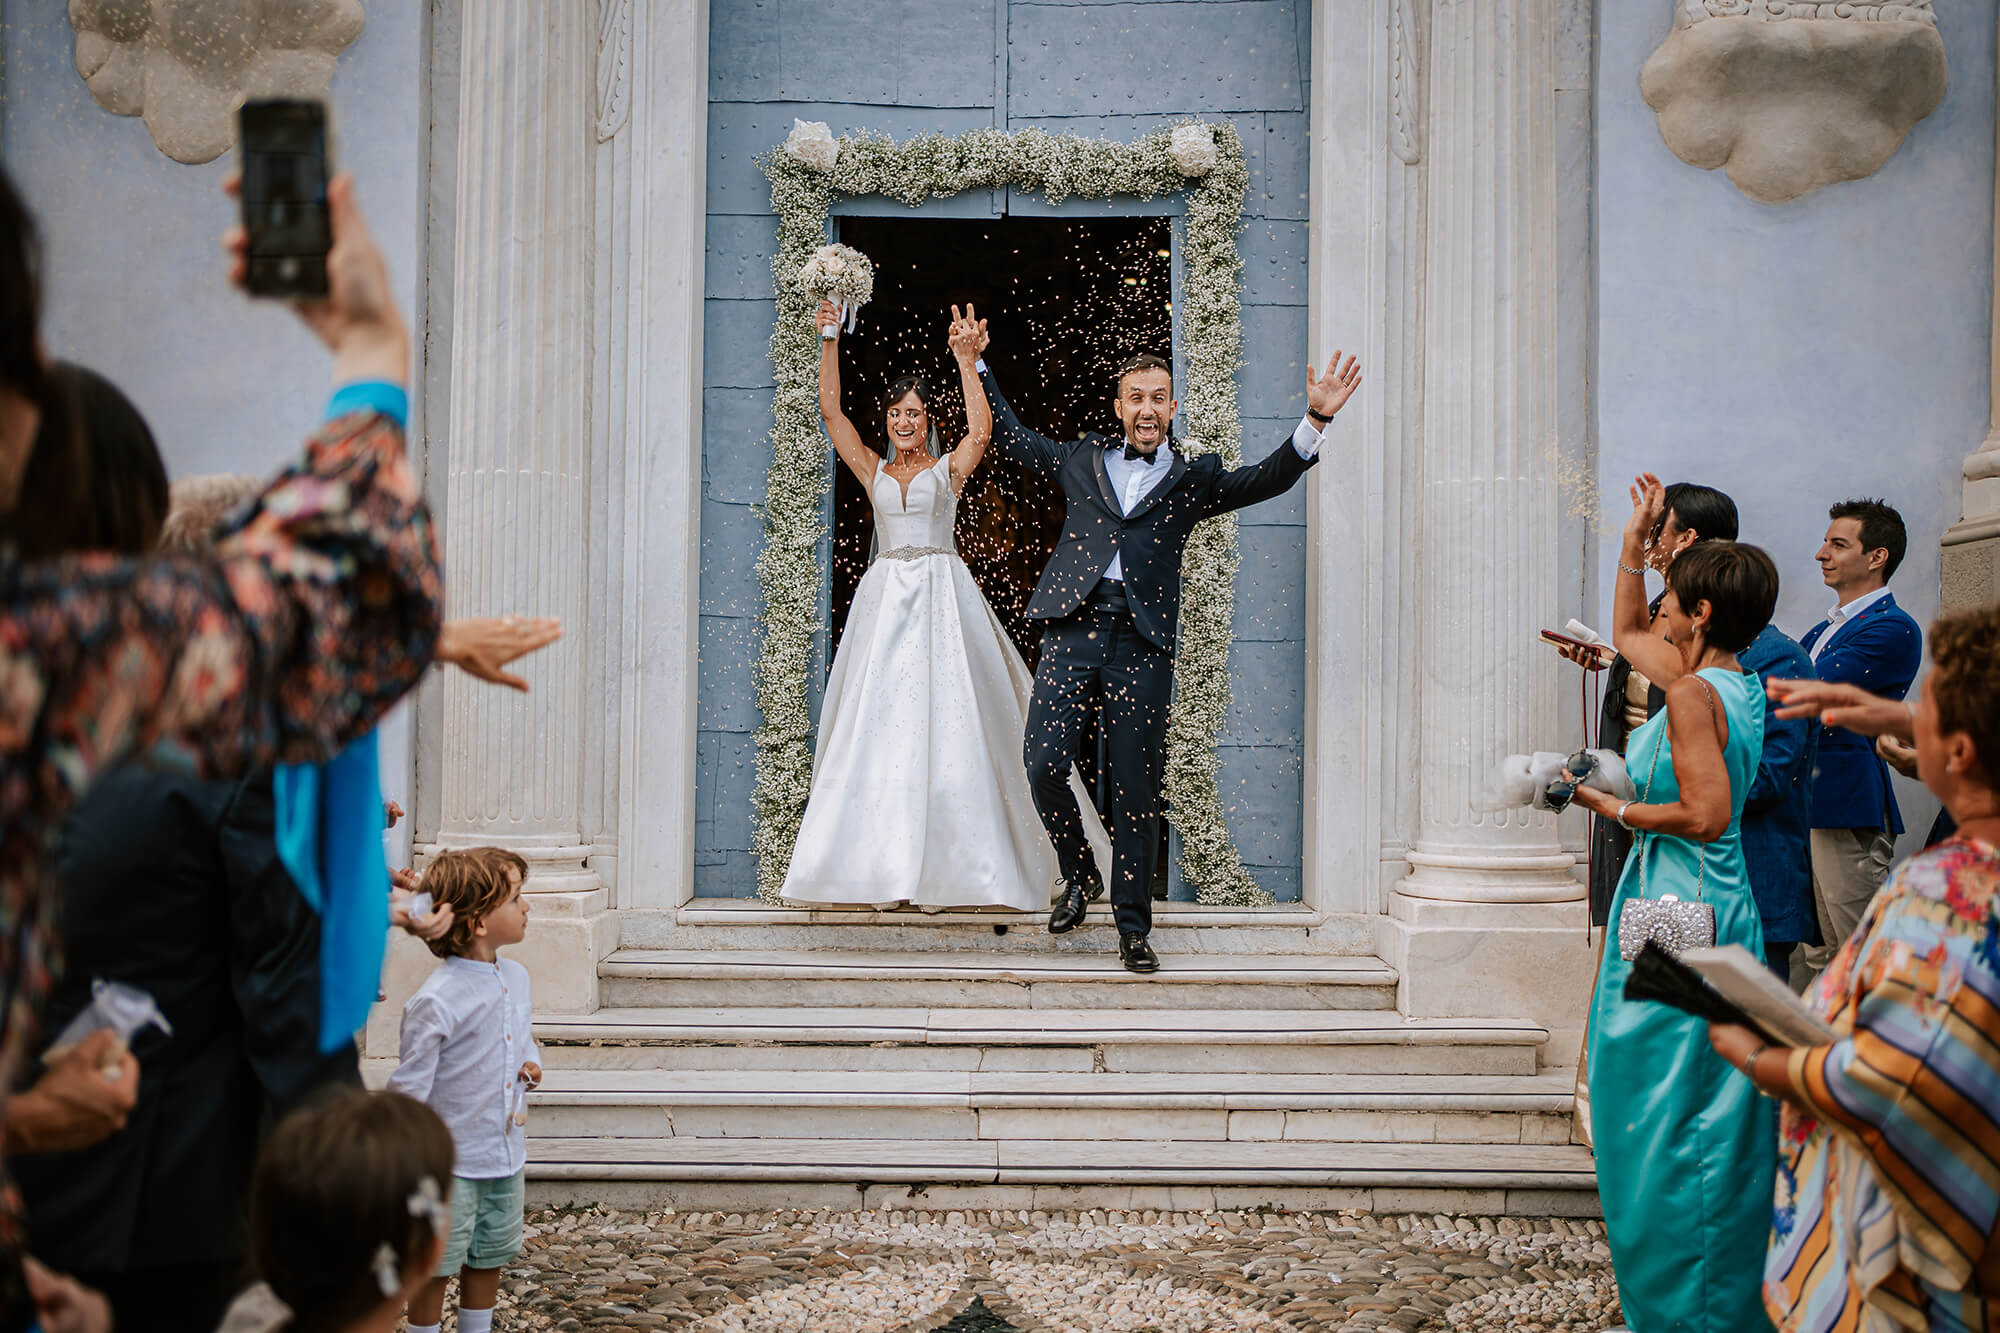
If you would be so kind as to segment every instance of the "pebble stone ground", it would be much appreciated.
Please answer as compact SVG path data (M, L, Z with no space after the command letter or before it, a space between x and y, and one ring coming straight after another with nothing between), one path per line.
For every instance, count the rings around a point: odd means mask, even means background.
M1602 1223L1584 1220L1372 1215L1363 1213L918 1211L643 1214L589 1209L531 1211L523 1255L503 1276L497 1327L526 1330L699 1330L703 1333L809 1330L819 1333L1204 1333L1223 1330L1519 1331L1523 1333L1581 1333L1621 1323Z

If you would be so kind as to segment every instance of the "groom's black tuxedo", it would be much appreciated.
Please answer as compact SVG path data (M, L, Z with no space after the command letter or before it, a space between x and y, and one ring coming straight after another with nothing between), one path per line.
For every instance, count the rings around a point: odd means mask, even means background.
M1113 862L1110 890L1118 930L1142 935L1150 929L1151 895L1164 803L1164 760L1185 547L1194 526L1202 520L1279 495L1296 483L1316 461L1300 457L1289 437L1262 463L1228 471L1216 456L1162 455L1149 465L1171 470L1125 514L1106 467L1106 451L1124 444L1096 434L1061 444L1024 427L988 372L981 381L995 412L994 443L1006 457L1061 484L1067 507L1062 535L1035 590L1027 614L1046 623L1024 739L1024 758L1037 807L1070 885L1095 882L1091 856L1069 779L1090 716L1101 714ZM1115 554L1124 583L1104 579Z
M1118 554L1135 625L1145 638L1171 656L1176 649L1183 553L1192 528L1204 519L1276 497L1295 484L1316 461L1301 458L1288 439L1261 463L1229 470L1214 453L1190 459L1177 451L1162 453L1151 466L1170 466L1169 475L1125 515L1106 472L1105 451L1123 443L1093 432L1074 442L1057 442L1026 428L1013 412L989 370L981 378L995 415L994 443L1008 459L1061 484L1067 508L1062 535L1034 591L1027 613L1031 620L1058 621L1078 611Z

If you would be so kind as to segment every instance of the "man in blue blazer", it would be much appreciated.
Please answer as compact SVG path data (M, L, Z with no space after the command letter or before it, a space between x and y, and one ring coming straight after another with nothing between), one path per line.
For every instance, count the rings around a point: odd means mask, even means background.
M1906 529L1898 512L1882 501L1862 499L1832 505L1825 541L1816 558L1837 603L1828 616L1801 640L1821 680L1847 682L1889 699L1904 700L1922 661L1922 633L1915 621L1897 606L1886 585L1906 553ZM1793 984L1800 989L1814 980L1849 936L1891 867L1895 836L1904 831L1886 767L1869 738L1844 728L1821 726L1813 802L1811 857L1815 904L1824 943L1794 954Z

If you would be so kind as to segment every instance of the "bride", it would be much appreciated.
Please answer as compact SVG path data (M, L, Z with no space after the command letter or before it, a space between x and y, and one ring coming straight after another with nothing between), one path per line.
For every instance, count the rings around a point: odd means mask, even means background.
M921 377L907 376L891 385L885 405L886 448L880 456L865 446L840 404L837 312L829 300L815 317L824 336L818 381L822 416L838 456L866 490L875 513L878 552L855 592L822 703L812 787L781 895L800 905L1045 910L1058 890L1056 858L1032 800L1023 762L1023 729L1033 678L952 543L958 496L991 442L992 413L974 365L985 340L984 322L954 306L948 341L961 373L969 430L957 449L941 455L931 392ZM1099 864L1109 863L1108 841L1094 816L1085 816ZM1072 774L1084 812L1094 807Z

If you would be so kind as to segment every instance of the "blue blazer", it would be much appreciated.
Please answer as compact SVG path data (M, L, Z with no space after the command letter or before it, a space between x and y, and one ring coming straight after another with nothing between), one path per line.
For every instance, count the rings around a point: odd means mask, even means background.
M1758 768L1741 816L1740 833L1745 863L1767 943L1820 943L1811 887L1809 832L1812 826L1813 780L1821 728L1809 719L1781 719L1768 713ZM1774 626L1767 626L1753 643L1737 655L1742 668L1760 678L1812 679L1817 673L1806 651Z
M1820 679L1855 684L1870 692L1894 700L1904 699L1922 663L1922 632L1914 620L1897 606L1892 594L1869 606L1842 630L1815 664ZM1820 727L1819 765L1814 784L1813 828L1883 828L1896 835L1904 831L1885 763L1875 755L1872 740L1846 728ZM1822 621L1800 641L1808 652L1828 631L1830 622Z

